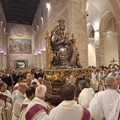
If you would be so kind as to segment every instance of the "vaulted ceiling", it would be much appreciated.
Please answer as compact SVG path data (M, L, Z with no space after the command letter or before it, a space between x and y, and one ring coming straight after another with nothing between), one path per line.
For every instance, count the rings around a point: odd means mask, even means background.
M31 25L33 21L36 11L40 2L40 0L1 0L2 5L5 15L6 19L8 23L13 23L24 24Z

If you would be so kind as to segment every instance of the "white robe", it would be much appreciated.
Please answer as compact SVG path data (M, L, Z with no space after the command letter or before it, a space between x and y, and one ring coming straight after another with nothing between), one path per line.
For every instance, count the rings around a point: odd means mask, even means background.
M47 110L47 104L45 103L46 102L41 99L37 97L36 97L28 104L28 108L27 106L25 117L27 113L33 106L34 106L38 104L44 106ZM33 120L41 120L48 114L44 111L38 111L37 114L36 113L32 119Z
M84 88L80 93L78 99L78 103L82 106L86 108L88 108L91 101L94 95L94 91L93 88Z
M79 104L76 104L78 103L74 100L70 100L72 101L65 101L61 102L58 106L54 108L50 111L49 116L44 118L43 120L82 120L84 112L83 106L82 108ZM90 119L86 119L84 120L88 120Z
M18 120L20 115L21 107L23 102L25 98L23 93L22 93L18 90L16 93L16 95L13 99L14 103L13 104L13 113L12 120Z
M12 104L7 102L6 101L6 105L8 108L6 112L5 111L3 108L5 107L5 102L4 101L0 99L0 120L2 120L3 117L3 120L6 120L6 114L7 116L7 120L11 120L12 114ZM0 94L6 95L7 96L12 99L11 96L11 92L7 90L5 91L7 92L0 92Z
M20 113L19 120L25 120L25 116L26 110L27 107L23 109ZM31 102L32 101L27 98L26 97L22 104L23 105L24 104L28 105L30 101Z
M89 110L91 113L92 117L96 120L103 120L101 119L106 118L106 120L118 120L118 116L120 111L120 96L118 92L117 94L117 91L113 89L107 89L104 91L99 92L96 94L95 95L90 104Z
M15 101L13 100L16 95L16 94L18 90L14 90L12 93L12 99L13 103Z

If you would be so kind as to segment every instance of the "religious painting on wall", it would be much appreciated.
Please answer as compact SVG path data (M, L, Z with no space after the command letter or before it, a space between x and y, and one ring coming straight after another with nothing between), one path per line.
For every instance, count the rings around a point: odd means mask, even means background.
M32 51L31 44L31 40L29 39L24 39L14 38L10 38L9 41L9 51L10 53L21 54L30 54Z

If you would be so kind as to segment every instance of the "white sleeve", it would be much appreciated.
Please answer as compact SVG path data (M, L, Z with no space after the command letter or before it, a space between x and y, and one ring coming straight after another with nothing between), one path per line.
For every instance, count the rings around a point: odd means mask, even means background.
M47 114L42 120L49 120L49 118Z

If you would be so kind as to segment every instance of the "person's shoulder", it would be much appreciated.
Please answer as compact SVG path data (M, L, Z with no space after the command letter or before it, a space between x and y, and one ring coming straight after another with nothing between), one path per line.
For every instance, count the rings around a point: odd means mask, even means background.
M12 93L8 90L6 90L7 94L11 94Z
M96 93L95 96L96 97L100 97L104 95L105 91L100 91Z
M51 114L49 115L53 114L51 115L56 114L56 111L57 113L60 107L58 104L57 106L52 108L49 114Z

